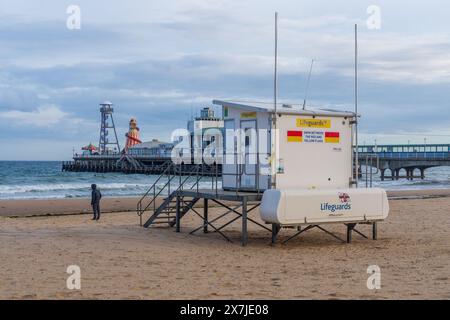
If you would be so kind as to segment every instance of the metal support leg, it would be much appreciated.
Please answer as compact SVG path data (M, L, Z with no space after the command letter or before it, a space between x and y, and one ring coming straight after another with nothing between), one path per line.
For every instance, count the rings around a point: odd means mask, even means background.
M377 240L377 222L373 222L372 228L373 234L373 240Z
M177 196L176 201L176 232L180 232L180 198L181 197Z
M242 237L241 242L242 246L246 246L247 244L248 237L247 230L247 199L244 197L242 201Z
M311 229L318 227L317 225L309 225L299 231L297 233L290 237L282 243L284 244L300 235L301 234Z
M203 219L204 221L203 232L206 233L208 232L208 199L206 198L204 199L203 210Z
M342 239L337 236L333 233L325 229L319 225L316 225L316 229L317 228L322 231L326 233L336 239L344 243L345 243L345 240Z
M278 234L280 230L280 226L277 224L272 224L272 238L271 242L273 245L276 241L277 234Z
M351 243L352 239L352 231L354 228L356 224L352 223L353 224L347 224L347 243Z

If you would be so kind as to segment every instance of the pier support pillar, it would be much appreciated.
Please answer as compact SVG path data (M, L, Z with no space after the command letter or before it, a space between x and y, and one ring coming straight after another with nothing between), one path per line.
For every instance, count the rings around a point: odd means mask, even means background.
M413 170L411 169L407 169L407 179L409 180L413 180Z
M385 179L385 169L381 169L381 181L384 181Z
M426 168L420 168L421 177L422 181L425 177L424 173L425 169Z
M395 172L395 179L398 180L399 180L400 173L400 169L396 169Z

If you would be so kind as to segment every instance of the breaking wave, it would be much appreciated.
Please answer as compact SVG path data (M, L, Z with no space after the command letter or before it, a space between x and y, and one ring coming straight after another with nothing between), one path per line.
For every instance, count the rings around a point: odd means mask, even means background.
M61 172L61 162L5 162L0 161L0 199L50 199L73 198L86 198L90 196L90 184L96 183L104 196L124 197L129 196L142 196L156 180L158 176L133 174L107 173ZM450 167L438 167L425 170L425 180L417 179L410 181L403 179L395 181L390 180L380 181L379 175L373 178L373 186L378 186L388 190L411 189L427 189L450 188ZM206 179L200 186L202 188L210 188L211 182ZM165 182L162 178L158 187L162 188ZM365 182L361 180L360 185L364 186ZM177 188L176 183L172 186Z

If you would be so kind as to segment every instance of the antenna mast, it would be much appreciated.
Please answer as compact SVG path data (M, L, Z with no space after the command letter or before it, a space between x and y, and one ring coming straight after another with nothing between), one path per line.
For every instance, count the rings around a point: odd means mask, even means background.
M359 167L359 162L358 139L358 52L357 29L357 24L355 24L355 60L354 65L355 79L354 86L355 84L354 90L355 98L354 96L355 102L355 162L355 176L356 174L355 180L356 186L358 189Z
M275 39L274 66L274 107L275 115L276 115L277 109L277 84L278 86L277 80L278 82L277 75L277 61L278 41L278 12L275 12ZM275 116L274 124L276 130L276 117Z
M309 74L307 80L305 94L303 105L303 108L301 109L305 110L306 104L307 95L309 87L310 80L313 66L314 60L313 58L311 61L311 64Z
M274 113L272 116L272 130L271 138L272 136L271 151L271 164L272 172L271 187L276 188L277 159L277 154L276 150L277 146L277 102L277 91L278 87L277 70L278 41L278 12L275 12L275 35L274 58L274 82L273 95Z

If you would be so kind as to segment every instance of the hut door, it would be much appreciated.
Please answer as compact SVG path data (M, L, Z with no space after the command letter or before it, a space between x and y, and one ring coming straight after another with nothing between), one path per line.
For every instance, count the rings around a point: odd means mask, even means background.
M243 149L243 153L244 162L242 165L241 188L245 189L249 189L256 190L256 180L257 167L258 155L257 124L256 119L254 120L241 120L241 128L244 134Z
M225 136L224 143L225 141L224 149L225 153L224 155L222 169L222 185L225 190L230 189L238 189L238 181L239 167L237 159L236 145L237 143L236 139L233 134L230 138L229 134L228 136L230 130L234 134L235 128L235 119L226 119L224 122L224 132Z

